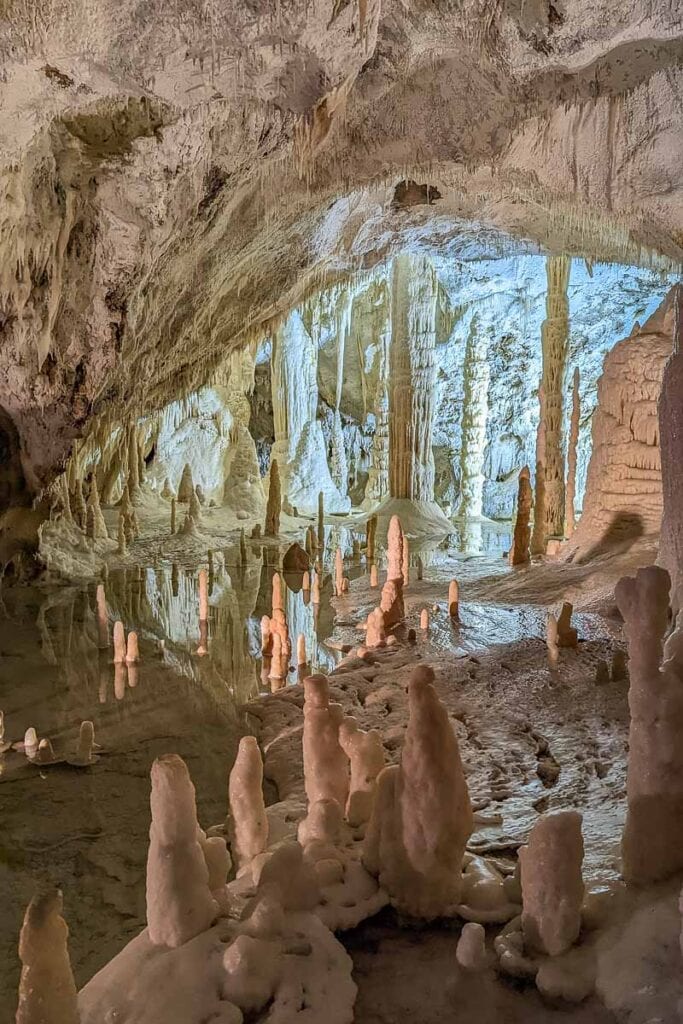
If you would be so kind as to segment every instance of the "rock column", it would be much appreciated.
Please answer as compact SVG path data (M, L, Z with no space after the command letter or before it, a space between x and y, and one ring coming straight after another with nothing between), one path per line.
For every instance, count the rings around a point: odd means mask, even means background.
M364 507L371 507L383 500L389 494L389 392L388 383L391 334L391 299L388 284L382 282L382 301L378 308L378 329L377 380L374 396L374 408L375 426L370 457L370 464L365 493Z
M464 378L464 401L462 425L461 464L461 494L458 516L462 518L482 517L484 476L483 469L488 409L488 388L490 373L488 358L488 336L478 329L478 320L474 317L465 351Z

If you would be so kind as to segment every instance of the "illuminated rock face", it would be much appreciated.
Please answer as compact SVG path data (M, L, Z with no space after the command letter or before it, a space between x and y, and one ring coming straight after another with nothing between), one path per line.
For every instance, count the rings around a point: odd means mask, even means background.
M318 393L317 380L317 350L299 312L294 309L277 331L274 339L271 378L275 441L271 454L271 460L277 460L280 472L284 507L296 508L299 512L312 513L317 510L319 492L323 491L326 511L331 512L348 511L351 501L341 495L331 478L321 425L317 418Z
M659 441L660 433L657 409L664 367L672 346L672 312L669 304L629 337L618 343L605 359L603 373L598 385L598 405L593 418L592 435L593 444L581 517L569 545L571 551L578 549L583 557L622 542L631 542L641 536L656 534L660 526L662 511L662 480Z

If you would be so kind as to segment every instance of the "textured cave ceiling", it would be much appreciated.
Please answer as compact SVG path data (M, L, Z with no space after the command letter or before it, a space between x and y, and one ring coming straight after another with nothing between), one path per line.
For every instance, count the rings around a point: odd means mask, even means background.
M374 266L406 246L462 261L543 250L676 270L683 261L682 137L683 31L678 5L630 0L564 3L475 0L402 3L398 0L226 0L4 0L0 5L0 380L5 407L20 435L25 473L34 491L46 482L96 414L148 411L201 384L227 352L321 285Z

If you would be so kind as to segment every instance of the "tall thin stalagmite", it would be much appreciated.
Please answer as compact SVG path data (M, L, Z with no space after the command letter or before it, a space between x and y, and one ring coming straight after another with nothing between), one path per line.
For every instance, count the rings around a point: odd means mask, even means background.
M527 564L530 559L529 551L530 537L530 528L529 523L531 510L533 502L533 493L530 481L530 474L529 467L525 465L519 473L517 506L512 545L508 555L509 565Z
M567 293L571 263L568 256L550 256L546 262L547 284L546 317L541 330L542 360L542 392L539 396L541 420L539 427L541 459L537 450L537 490L534 519L542 517L543 545L535 524L532 552L543 553L548 536L564 536L565 488L565 463L562 432L563 418L564 377L569 335L569 309ZM541 484L543 501L539 500L539 478ZM542 479L538 473L539 462L542 472Z
M434 465L432 447L432 430L434 413L436 368L435 351L438 284L434 268L427 258L402 253L394 260L392 275L392 338L390 352L389 398L389 484L391 497L427 501L434 500Z
M479 327L478 317L474 316L466 346L463 374L464 394L460 467L461 493L458 515L463 518L481 517L483 512L484 458L486 443L486 428L488 413L488 389L490 374L488 354L488 334Z
M565 535L568 539L573 534L575 526L575 506L577 455L577 449L579 434L580 412L580 396L579 392L580 378L579 366L574 369L572 392L572 407L567 452L567 478L565 496Z

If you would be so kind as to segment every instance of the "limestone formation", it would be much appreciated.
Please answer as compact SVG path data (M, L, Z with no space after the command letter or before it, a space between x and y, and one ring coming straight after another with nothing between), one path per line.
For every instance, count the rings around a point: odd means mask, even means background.
M460 518L477 518L483 515L484 463L488 409L488 391L490 372L488 354L489 338L486 332L481 330L476 315L472 321L465 351L463 374L464 400L461 429L462 435L460 454L460 465L461 495L457 513Z
M180 757L169 754L155 759L151 772L151 811L150 844L148 853L146 890L148 935L152 944L176 948L208 928L217 915L217 905L210 892L208 867L199 841L199 829L196 816L195 793L186 765Z
M100 583L97 587L96 592L96 601L98 632L98 647L103 650L107 649L109 645L108 614L104 585Z
M605 357L602 374L598 383L598 403L592 419L592 444L581 517L569 544L570 553L578 551L582 560L619 544L630 545L640 537L657 534L662 523L662 546L666 546L667 526L662 517L663 502L660 439L672 436L659 426L657 402L663 387L664 366L671 351L671 316L656 313L642 328L635 328L630 337L617 343ZM678 479L678 470L672 465L667 480Z
M335 557L335 596L340 596L343 592L343 559L341 549L337 546Z
M563 442L563 414L564 376L569 337L569 306L567 294L571 263L567 256L552 256L547 258L546 264L548 288L546 302L547 317L542 326L541 335L543 366L542 378L544 431L544 503L546 536L564 536L565 492L565 464Z
M548 651L548 656L549 662L552 668L556 668L559 662L559 638L558 621L554 614L548 612L546 622L546 644Z
M117 529L117 536L118 540L117 545L117 553L121 556L125 556L127 553L127 547L125 523L123 515L121 511L119 511Z
M87 516L86 506L83 494L83 487L81 479L77 477L71 495L71 510L74 521L85 532Z
M545 554L547 541L546 500L546 406L543 383L538 388L539 418L536 439L535 481L534 511L533 526L530 550L532 555L540 555Z
M325 510L324 501L324 493L321 489L318 494L317 519L317 547L321 560L324 553L325 544L324 521L324 514Z
M121 663L125 662L126 656L126 644L124 627L122 622L117 620L114 624L113 631L114 659L114 663Z
M365 646L371 648L382 646L386 643L386 635L384 617L381 607L379 607L370 612L367 618L367 622Z
M248 551L246 541L246 537L244 528L241 528L240 533L239 549L240 553L240 562L241 566L246 566L248 563Z
M348 759L339 743L339 732L343 717L341 706L329 702L329 686L327 678L322 675L314 675L304 679L304 695L303 757L305 790L309 805L319 800L335 799L343 811L346 806L349 790L349 766Z
M93 540L108 540L108 533L100 505L99 497L96 480L94 474L91 482L87 506L87 514L86 535Z
M399 910L417 917L431 918L447 913L460 899L463 855L473 827L473 816L456 737L446 710L439 700L433 685L434 671L425 665L414 669L408 686L409 718L400 764L383 770L378 779L378 790L365 841L363 860L369 871L377 876Z
M165 477L163 487L161 491L161 497L165 500L170 501L175 497L170 485L168 477Z
M568 950L578 937L581 925L581 910L584 894L582 867L584 850L581 829L581 815L575 811L558 811L540 817L531 832L528 844L519 850L523 904L522 924L525 946L533 952L556 956Z
M572 405L569 434L567 448L567 476L565 492L565 537L571 537L575 528L575 505L577 458L577 446L579 437L580 415L580 395L579 391L580 379L580 373L578 365L574 371L572 389Z
M531 534L529 522L533 503L533 493L530 481L530 472L528 466L524 466L519 474L516 516L512 544L508 555L509 565L527 564L530 560L530 553L529 549Z
M379 584L379 575L377 565L373 563L370 568L370 588L377 588Z
M448 612L450 617L455 621L459 621L459 585L457 579L452 579L449 584L448 601Z
M420 629L427 631L429 628L429 610L426 608L422 608L420 615Z
M382 590L381 601L381 607L384 614L384 626L389 628L395 625L405 617L403 594L403 566L404 536L400 520L397 515L393 515L390 520L387 538L387 579Z
M405 587L409 585L410 581L410 547L408 539L404 534L403 538L402 559L402 572L403 586Z
M207 570L200 568L198 576L199 602L199 617L200 621L208 621L209 602L208 585L208 577Z
M296 507L300 513L314 513L319 491L324 492L327 509L333 512L349 511L350 500L339 491L330 474L322 426L318 418L318 349L302 318L299 309L293 309L281 322L273 333L271 388L272 396L275 440L270 461L278 461L285 507Z
M186 463L183 469L177 493L177 501L184 503L189 503L195 493L192 471L190 465Z
M683 606L683 475L681 469L683 462L683 287L679 283L675 288L669 311L673 340L672 353L664 369L658 409L663 507L658 562L669 571L672 583L672 609L677 616Z
M254 736L244 736L240 741L237 756L229 778L230 825L231 847L237 867L241 870L266 849L268 837L268 825L263 796L263 764L258 744Z
M130 631L127 638L126 655L125 660L127 664L136 664L139 660L138 634L134 631Z
M280 529L281 499L281 488L279 470L277 459L275 459L271 462L269 478L269 486L264 529L264 536L278 536Z
M557 619L557 642L560 647L576 647L578 643L578 634L576 629L570 625L573 612L573 605L569 602L563 602L559 616Z
M306 639L304 634L298 634L297 639L297 666L300 667L307 665Z
M177 528L177 524L176 520L177 514L176 500L174 496L171 500L171 510L170 527L170 531L171 535L175 535Z
M459 965L469 972L476 972L485 970L489 964L485 942L486 937L484 927L476 922L467 922L463 927L456 949L456 957Z
M60 890L34 896L27 908L19 939L19 956L22 964L16 1024L79 1024L77 993L70 962L67 942L69 932L62 914L63 901Z
M683 656L678 625L664 644L664 637L668 627L670 578L667 570L651 566L637 570L636 577L624 577L618 583L615 594L628 637L630 726L627 783L627 814L622 843L622 870L626 880L638 884L658 881L683 870L683 746L680 741L683 730Z
M377 332L377 369L376 382L373 400L373 410L375 422L370 455L370 462L363 506L370 508L380 503L389 493L389 355L391 340L391 297L389 283L382 280L377 285L380 321ZM374 544L372 554L368 553L368 558L374 557Z
M193 488L189 501L188 515L194 520L196 524L200 523L202 515L201 504L198 492L198 488Z
M366 560L371 563L374 562L375 556L376 535L377 527L377 516L375 515L369 517L366 524Z
M380 734L376 730L364 731L360 729L356 720L350 716L346 716L339 727L339 742L350 762L350 775L349 794L346 806L346 818L349 824L354 827L366 823L371 815L377 777L384 766L384 750Z
M435 345L438 284L433 266L425 257L404 253L394 259L392 278L392 334L390 352L389 395L389 485L391 497L430 502L434 500L434 465L432 449L432 434L436 370Z

